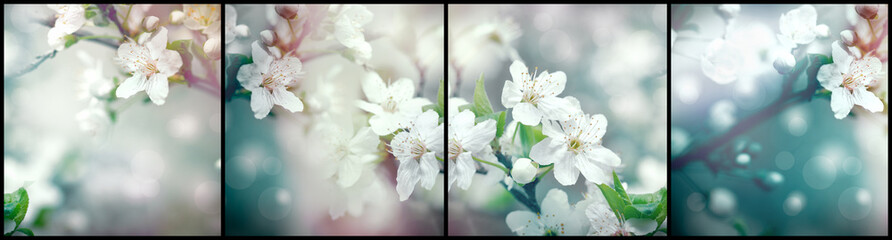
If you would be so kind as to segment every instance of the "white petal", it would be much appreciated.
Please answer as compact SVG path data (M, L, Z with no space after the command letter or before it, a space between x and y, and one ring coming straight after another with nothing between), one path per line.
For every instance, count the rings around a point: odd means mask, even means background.
M335 22L334 27L334 35L337 40L347 48L352 48L361 42L365 42L364 36L360 28L355 27L352 23L351 19L347 18L340 18Z
M866 109L871 112L877 112L882 111L884 107L883 104L879 98L875 96L872 92L867 91L865 87L864 87L854 89L853 93L854 99L853 97L854 103L860 105Z
M455 161L451 160L448 160L447 166L448 178L448 182L447 191L451 191L451 188L454 183L457 179L458 178L455 172L456 165Z
M545 97L539 100L538 106L541 111L544 118L550 120L557 120L561 121L569 119L571 113L577 112L577 111L568 99L555 97Z
M349 150L353 153L358 154L366 153L375 152L380 142L380 140L377 135L375 135L369 127L363 127L357 132L350 142L351 149Z
M512 113L512 117L516 120L520 122L525 125L531 126L535 126L539 124L542 118L542 114L540 110L530 103L523 102L518 104L514 107Z
M503 106L507 108L511 108L520 102L522 98L522 94L520 90L513 81L507 81L506 79L503 89L501 99Z
M399 127L400 123L406 122L401 120L401 118L391 113L382 113L373 116L369 119L369 123L372 130L379 136L388 135L394 132Z
M624 228L628 231L636 235L644 235L654 231L657 227L657 221L650 219L636 218L633 219L627 219L624 224Z
M575 166L589 182L593 182L597 184L606 183L610 181L605 174L603 169L593 162L593 159L586 158L584 154L575 155Z
M831 89L839 88L843 81L842 75L838 72L836 64L826 64L821 66L818 72L816 77L821 85L826 89L830 90Z
M420 179L421 181L421 174L419 173L420 167L417 161L410 159L405 160L400 160L400 164L397 173L397 192L401 201L405 201L411 195L414 190L415 186Z
M468 110L464 110L452 118L449 122L450 132L456 134L458 138L463 139L465 135L469 134L471 129L474 127L475 115L472 111Z
M262 77L256 63L251 64L245 64L240 67L236 77L240 84L245 88L251 91L259 91L255 89L259 89L262 82ZM261 89L264 91L266 89Z
M838 73L848 73L850 64L853 60L851 56L843 49L839 41L835 41L831 46L832 59Z
M163 53L166 49L168 36L168 31L165 27L161 27L157 32L153 34L149 42L144 45L149 49L152 59L159 59Z
M554 163L559 162L559 160L565 158L568 153L566 147L562 145L553 143L554 140L550 137L547 137L532 147L529 154L531 159L535 161L541 165L546 165Z
M340 186L345 188L354 185L359 178L361 174L361 170L360 166L356 164L351 161L345 161L346 159L341 159L340 167L338 173L338 177L337 184Z
M63 31L60 29L56 28L52 28L48 31L47 36L47 41L50 47L51 48L57 50L63 50L65 47L65 40L64 38L67 34ZM122 46L124 45L123 43Z
M466 152L459 155L456 162L455 172L456 176L457 186L466 191L470 186L472 182L474 174L476 173L476 168L473 160L469 152Z
M252 44L252 56L253 62L256 66L259 73L266 73L270 65L274 59L260 46L259 41L254 41Z
M541 210L543 215L549 215L550 218L554 218L551 216L553 214L560 215L571 209L568 202L568 195L562 190L558 188L551 188L546 195L541 204ZM553 216L558 217L560 216Z
M555 161L554 166L554 175L558 182L565 186L571 185L575 184L578 178L579 171L575 165L575 159L569 158L563 158Z
M183 64L182 59L178 52L171 50L163 49L165 50L161 50L161 55L158 59L157 66L160 73L168 76L176 74L179 70Z
M374 104L361 100L356 100L356 106L365 111L376 115L381 113L384 112L382 107L380 105Z
M255 114L255 119L261 119L266 117L270 111L273 106L273 101L272 94L262 87L259 91L252 91L251 98L251 106L252 110Z
M475 153L483 151L484 148L489 146L489 143L495 138L496 130L496 121L491 119L487 119L487 120L478 124L471 129L466 136L462 140L462 146L467 150Z
M430 190L434 185L436 181L437 174L439 173L439 166L435 157L435 152L429 152L424 154L423 154L420 160L421 186L426 189Z
M274 100L274 103L280 105L286 109L292 112L300 112L303 110L304 106L301 100L292 93L288 91L281 87L273 90L272 96Z
M445 145L444 144L444 124L439 124L432 132L425 137L424 141L429 151L431 151L439 153L443 153Z
M395 82L391 83L391 84L388 88L390 95L395 101L399 102L410 99L414 96L415 92L415 86L411 79L405 78L400 78Z
M559 124L555 121L545 121L541 123L543 124L542 128L542 133L546 136L550 137L554 139L563 139L566 135L563 131Z
M413 130L417 130L423 133L428 133L433 132L438 125L438 119L439 117L437 113L432 110L429 110L419 115L415 121L414 126L415 126Z
M614 152L609 149L602 146L594 146L589 150L585 152L585 156L591 160L594 160L608 166L614 167L618 167L621 163L621 159Z
M506 216L506 222L511 231L515 232L519 235L539 236L544 235L544 231L540 226L541 224L536 214L532 212L528 211L513 211Z
M523 83L523 79L528 78L530 78L528 71L528 69L523 62L519 61L514 61L509 67L509 71L511 75L514 82L518 84L522 84Z
M539 75L543 78L541 83L545 84L540 92L546 96L555 96L561 93L565 88L567 78L565 73L560 71L549 74L551 75L544 75L548 73L546 71Z
M369 72L365 77L362 82L362 89L365 95L369 102L378 104L385 101L384 97L384 93L387 89L386 85L378 74L374 72Z
M138 72L135 72L133 76L127 79L117 88L116 93L117 98L128 98L137 92L145 90L147 86L147 79L142 75Z
M425 98L419 98L414 98L400 102L397 106L398 111L408 117L414 117L421 113L423 106L431 104L431 101Z
M846 117L849 113L854 104L853 97L846 88L836 88L831 90L831 110L835 113L834 116L838 119L842 119Z
M160 74L156 74L148 79L147 83L146 92L150 98L152 102L159 106L164 104L167 96L169 88L168 83L168 79L164 76Z

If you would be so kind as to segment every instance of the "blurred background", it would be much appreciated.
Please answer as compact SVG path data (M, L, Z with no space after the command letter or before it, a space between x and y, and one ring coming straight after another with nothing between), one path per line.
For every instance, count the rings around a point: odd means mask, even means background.
M361 125L368 126L366 114L355 106L356 100L364 99L360 84L367 70L337 54L328 54L311 60L301 59L303 75L298 81L298 89L307 93L301 97L307 107L304 112L291 113L276 105L269 116L261 120L255 119L248 98L235 98L225 103L226 160L225 201L226 235L444 235L443 192L443 178L441 173L434 188L429 190L418 187L407 201L400 202L395 188L397 161L390 156L374 168L375 177L359 181L371 182L366 196L345 195L334 182L324 178L311 164L324 157L318 145L323 142L310 131L325 111L337 111L352 114L357 131ZM367 66L379 73L384 81L406 77L416 82L416 96L435 101L439 80L444 78L443 63L443 5L364 5L373 15L371 22L363 26L365 38L372 46L372 56ZM237 24L244 24L250 29L247 37L238 37L226 46L225 53L250 55L251 43L259 40L259 32L286 23L275 11L275 5L231 5L238 12ZM309 52L340 46L334 39L308 38L297 50ZM363 213L356 217L347 214L334 221L329 213L329 206L356 203ZM413 62L414 58L429 58L435 61L421 62L426 70L421 72ZM316 101L322 99L330 104L324 109L319 109ZM309 5L315 8L327 9L328 5Z
M88 106L88 101L79 99L86 71L101 63L100 74L110 80L114 75L120 79L126 76L122 68L114 60L116 49L88 41L82 41L60 52L31 72L18 77L7 77L50 49L46 39L49 28L39 23L53 19L54 11L44 5L4 5L4 83L3 87L4 117L4 194L25 186L31 203L21 226L32 229L36 235L218 235L221 231L220 191L221 115L219 97L180 85L171 85L166 104L159 106L142 101L146 96L143 92L132 96L136 101L130 106L113 106L127 109L118 113L114 123L94 135L81 130L75 115ZM181 5L147 5L145 14L167 19L172 9L183 10ZM83 26L82 30L99 35L120 35L114 27ZM169 41L191 38L191 33L183 27L170 27ZM15 225L5 221L4 230L9 232Z
M617 153L622 159L622 166L616 170L632 193L654 192L665 186L667 179L667 67L667 5L449 5L449 78L452 95L472 102L476 80L484 73L486 93L496 112L506 110L501 104L501 92L506 80L512 79L508 69L513 60L521 60L530 68L538 67L540 71L564 71L567 75L567 87L559 97L572 96L578 99L584 112L590 114L604 114L609 122L607 133L603 139L603 145ZM448 235L498 235L513 234L505 223L506 215L513 210L528 210L498 184L481 184L482 175L477 174L467 192L459 188L449 193ZM583 183L564 188L550 174L537 187L537 201L541 202L550 188L561 188L568 192L570 204L583 200L586 189ZM512 120L508 113L508 123Z
M720 147L705 161L694 161L682 167L671 169L672 180L670 217L673 224L670 232L674 235L740 235L740 228L748 235L888 235L888 111L869 113L859 106L853 108L854 115L841 120L835 119L827 98L816 98L810 102L799 103L771 117ZM780 97L783 78L777 73L772 64L777 55L783 51L776 36L779 32L779 16L802 5L742 5L737 16L727 26L714 5L672 5L673 20L691 14L688 21L671 23L677 35L671 50L672 73L671 154L676 156L689 148L709 141L749 116L763 109ZM830 44L839 39L840 31L868 24L856 13L853 5L815 5L817 12L817 24L827 24L830 36L817 39L808 46L800 45L806 52L830 55ZM722 85L709 78L701 67L701 59L711 41L724 35L732 47L723 52L732 62L724 68L737 78ZM888 7L881 5L878 27L888 29L885 19ZM807 79L803 76L793 83L792 91L800 91L807 86ZM886 91L887 81L883 78L877 92ZM887 57L882 57L884 72L888 72ZM880 47L879 56L886 56L886 47Z

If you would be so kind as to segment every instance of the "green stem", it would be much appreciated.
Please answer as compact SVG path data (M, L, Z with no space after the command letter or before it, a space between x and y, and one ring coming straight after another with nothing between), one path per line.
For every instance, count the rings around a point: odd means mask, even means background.
M537 177L536 179L540 179L546 175L548 173L554 168L554 165L552 164L550 165L549 165L547 170Z
M129 18L133 5L132 3L128 8L127 14L123 20L123 28L126 29L127 29L128 33L127 35L131 35L129 33L128 22L129 24Z
M79 40L99 39L103 38L108 39L112 39L120 41L122 40L122 38L114 36L101 35L97 35L95 36L87 36L79 37Z
M443 162L445 161L441 158L437 156L435 156L436 159L441 162Z
M502 170L507 174L510 174L508 169L500 165L484 160L471 156L476 161L493 166L494 166Z

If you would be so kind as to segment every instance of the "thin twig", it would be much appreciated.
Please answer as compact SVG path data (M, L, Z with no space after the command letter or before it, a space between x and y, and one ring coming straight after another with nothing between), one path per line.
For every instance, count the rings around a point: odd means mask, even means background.
M56 50L51 50L47 53L36 57L35 60L26 67L22 69L17 72L7 75L4 75L4 78L15 78L20 76L26 73L30 72L34 70L46 60L55 56L58 51Z

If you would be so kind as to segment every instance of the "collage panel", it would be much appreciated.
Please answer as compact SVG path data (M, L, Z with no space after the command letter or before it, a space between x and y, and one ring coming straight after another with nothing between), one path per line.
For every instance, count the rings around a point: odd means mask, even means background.
M726 4L722 5L671 5L671 12L671 148L671 212L672 235L888 235L888 5L746 5Z
M540 236L585 235L604 236L667 235L668 222L667 169L668 147L667 22L667 5L458 5L448 4L448 162L448 235L536 235Z
M224 89L225 125L225 226L227 235L444 235L444 113L444 5L303 5L256 5L226 4L225 44L226 80Z
M3 86L4 118L4 236L100 235L221 235L221 150L220 71L221 5L100 4L49 5L43 4L4 4L4 82Z

